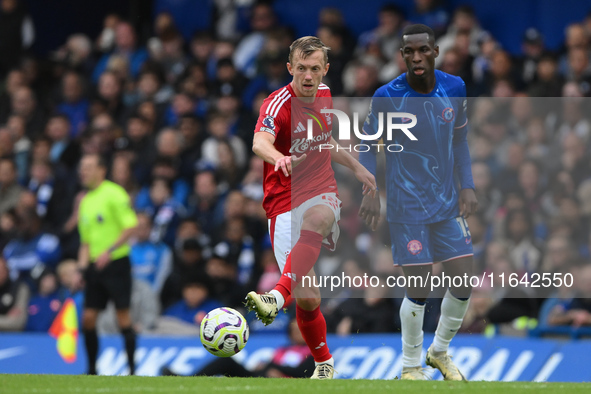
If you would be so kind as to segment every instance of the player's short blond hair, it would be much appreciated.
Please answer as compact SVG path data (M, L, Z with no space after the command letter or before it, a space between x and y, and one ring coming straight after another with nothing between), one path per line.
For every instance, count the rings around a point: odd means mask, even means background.
M324 56L324 64L326 65L328 62L328 52L331 48L325 45L318 37L312 36L305 36L298 39L292 43L290 47L289 60L290 63L293 63L293 58L295 53L300 52L302 58L306 58L316 51L321 50Z

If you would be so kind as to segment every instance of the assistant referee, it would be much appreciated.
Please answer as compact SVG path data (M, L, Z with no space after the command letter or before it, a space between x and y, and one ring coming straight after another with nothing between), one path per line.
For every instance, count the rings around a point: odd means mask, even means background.
M84 309L82 322L88 359L88 374L96 374L96 362L98 350L98 338L96 330L96 321L99 312L104 309L109 300L114 301L119 328L124 338L130 373L134 375L135 369L134 356L136 345L136 338L129 312L131 295L131 268L128 256L130 252L128 241L136 229L138 221L130 202L130 197L122 187L105 179L107 171L107 164L100 155L88 154L82 157L80 168L80 177L82 185L88 190L79 207L78 225L81 242L78 259L79 268L85 272L84 277L86 284Z

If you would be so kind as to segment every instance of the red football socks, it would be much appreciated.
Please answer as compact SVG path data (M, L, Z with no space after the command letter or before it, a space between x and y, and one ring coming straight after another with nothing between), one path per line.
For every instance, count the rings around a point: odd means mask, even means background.
M327 328L325 319L318 306L314 311L306 311L296 304L296 318L299 329L315 360L318 363L324 362L332 358L326 341Z
M302 281L302 277L308 274L310 270L314 267L320 253L323 238L321 234L307 230L302 230L299 239L288 256L281 278L274 289L281 293L285 300L288 299L296 285Z

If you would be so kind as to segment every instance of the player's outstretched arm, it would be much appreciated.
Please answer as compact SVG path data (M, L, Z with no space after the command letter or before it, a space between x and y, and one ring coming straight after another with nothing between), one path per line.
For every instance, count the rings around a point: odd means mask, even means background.
M299 156L285 156L274 147L275 138L272 134L265 132L257 132L254 136L252 149L254 153L268 163L275 166L275 171L282 170L283 174L287 177L291 174L294 167L295 167L306 158L306 154Z
M374 196L377 190L377 186L374 175L370 172L345 150L339 146L332 136L330 144L333 148L330 150L331 154L331 160L348 168L354 173L356 177L363 185L363 195L370 194Z

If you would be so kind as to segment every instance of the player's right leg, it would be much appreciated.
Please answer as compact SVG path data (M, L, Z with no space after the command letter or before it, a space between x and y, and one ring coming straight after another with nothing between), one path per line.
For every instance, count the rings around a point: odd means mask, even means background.
M292 211L288 211L273 218L268 221L270 238L274 254L281 273L283 272L293 245L292 234ZM247 294L245 303L249 310L255 311L258 319L262 321L265 325L271 324L277 315L279 310L284 305L278 306L277 299L282 295L275 290L271 293L259 294L253 291Z
M261 295L251 292L246 296L246 306L257 313L257 317L266 324L270 324L291 294L302 280L313 268L319 256L323 241L330 233L335 222L335 213L328 205L316 205L309 207L303 205L289 212L279 215L270 224L270 228L274 252L281 270L282 275L274 289L268 293ZM291 248L294 236L298 238L296 244ZM282 268L282 261L286 261Z

